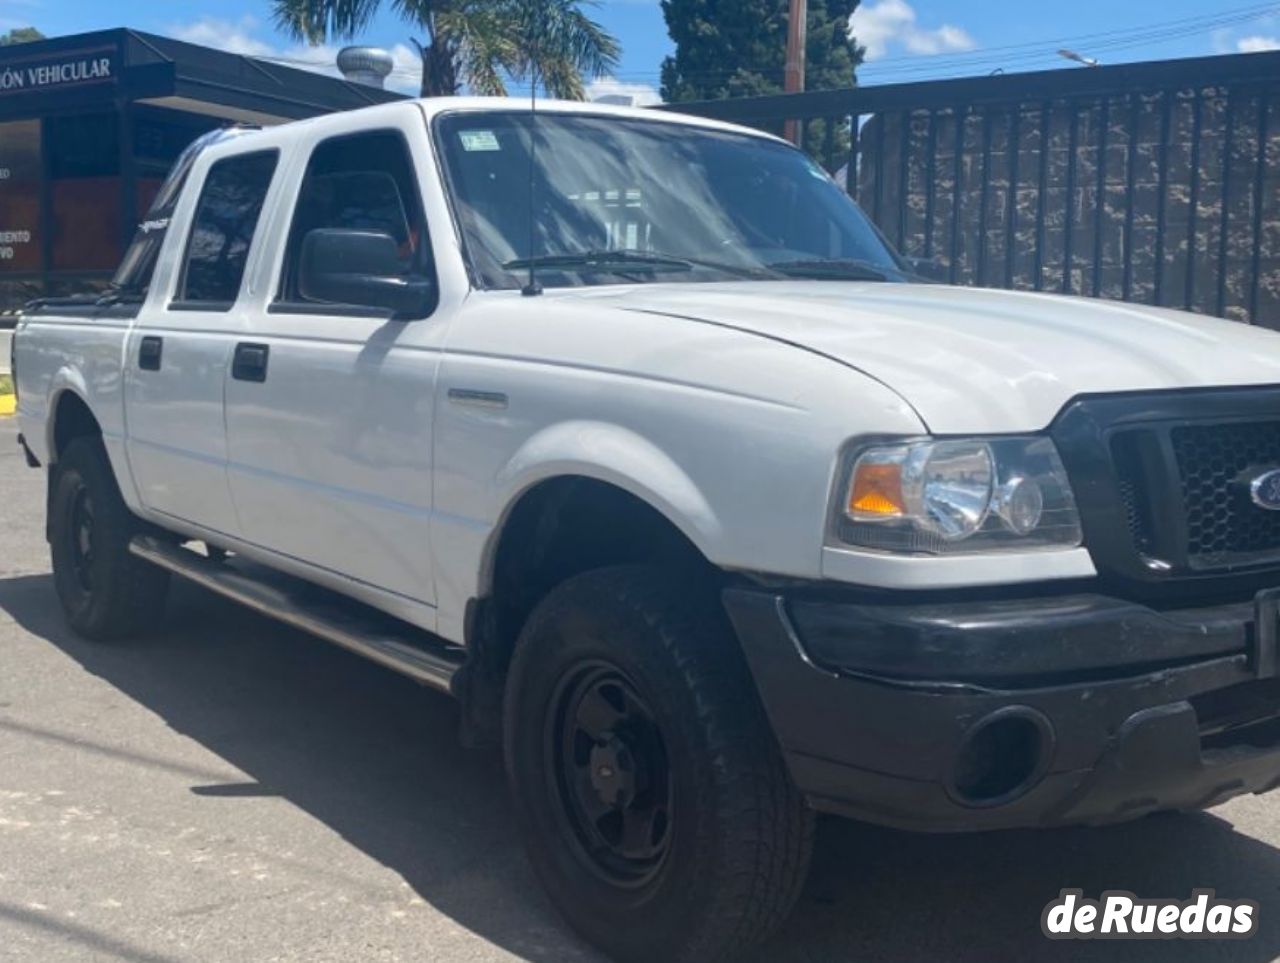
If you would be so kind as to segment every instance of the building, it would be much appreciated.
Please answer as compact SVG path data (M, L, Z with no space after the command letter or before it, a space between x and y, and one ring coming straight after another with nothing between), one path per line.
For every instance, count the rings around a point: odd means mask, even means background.
M226 123L243 122L267 125L397 99L397 95L378 88L126 29L116 29L0 48L0 313L35 297L104 288L174 158L199 134Z

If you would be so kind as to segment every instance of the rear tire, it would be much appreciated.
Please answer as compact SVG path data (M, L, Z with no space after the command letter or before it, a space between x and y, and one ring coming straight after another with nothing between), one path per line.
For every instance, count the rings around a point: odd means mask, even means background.
M78 634L99 642L134 636L163 615L168 585L168 573L130 554L127 545L143 524L130 513L120 494L103 443L99 437L80 437L71 441L55 466L49 507L51 551L55 587L69 623Z
M709 963L736 958L782 923L802 888L812 847L813 815L791 782L756 694L752 678L714 593L700 593L649 566L630 566L594 571L575 577L553 590L531 615L519 640L508 681L504 716L506 767L518 818L534 868L559 911L582 936L620 960L669 963Z

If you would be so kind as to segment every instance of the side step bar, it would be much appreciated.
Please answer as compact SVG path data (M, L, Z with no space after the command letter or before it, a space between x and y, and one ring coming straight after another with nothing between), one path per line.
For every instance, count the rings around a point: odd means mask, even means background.
M465 660L465 651L382 613L302 581L259 566L240 566L240 562L216 562L182 547L148 536L135 536L129 545L130 553L267 616L328 641L439 690L450 693L452 679Z

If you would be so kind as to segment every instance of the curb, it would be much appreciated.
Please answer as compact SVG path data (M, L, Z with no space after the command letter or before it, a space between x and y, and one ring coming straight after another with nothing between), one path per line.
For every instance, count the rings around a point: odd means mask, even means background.
M14 414L16 406L16 397L12 390L11 384L8 374L0 375L4 380L3 385L0 385L0 418L11 416Z

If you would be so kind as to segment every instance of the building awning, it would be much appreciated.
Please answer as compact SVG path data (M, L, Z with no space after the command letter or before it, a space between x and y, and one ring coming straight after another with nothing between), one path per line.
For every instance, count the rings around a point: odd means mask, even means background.
M0 48L0 119L35 116L63 110L117 109L128 103L143 103L235 121L270 124L401 99L399 94L311 72L128 29L117 29L69 36Z

